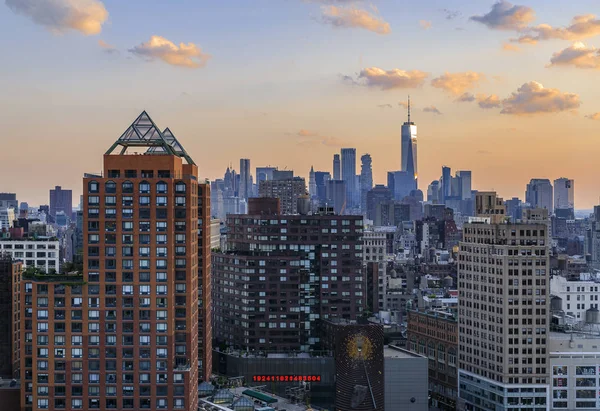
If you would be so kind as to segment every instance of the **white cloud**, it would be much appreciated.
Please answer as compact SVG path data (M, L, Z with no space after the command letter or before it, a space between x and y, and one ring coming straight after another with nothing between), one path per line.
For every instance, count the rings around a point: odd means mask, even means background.
M592 47L588 47L583 43L577 42L570 46L552 55L550 66L569 65L575 66L576 68L587 69L600 69L600 49Z
M132 53L150 60L159 59L171 65L193 68L197 68L204 67L207 63L211 56L205 53L194 43L180 43L179 46L164 37L153 35L149 41L136 46L129 50Z
M486 77L481 73L473 72L451 73L446 72L445 74L431 81L431 85L436 88L438 88L456 95L461 95L469 89L476 87L480 81Z
M37 24L44 26L49 30L56 33L63 33L69 30L75 30L87 35L93 35L98 34L102 31L102 26L108 18L108 13L102 1L98 0L5 0L6 4L13 12L27 16Z
M340 28L361 28L380 34L388 34L391 32L390 25L381 18L372 14L365 10L357 9L353 7L345 7L327 6L322 8L322 22Z
M508 30L517 30L525 27L535 19L535 13L533 9L526 6L514 5L507 1L501 0L493 5L491 11L484 15L478 16L473 16L469 19L483 24L491 29Z
M522 85L517 91L512 93L510 97L503 100L501 113L505 114L522 115L531 115L545 113L552 113L573 110L579 108L581 104L580 98L577 94L569 93L564 93L557 89L545 88L542 84L532 81Z
M410 88L420 87L428 76L428 73L416 70L408 71L398 69L386 70L388 71L375 67L370 67L361 71L358 77L360 84L368 87L379 88L383 90Z

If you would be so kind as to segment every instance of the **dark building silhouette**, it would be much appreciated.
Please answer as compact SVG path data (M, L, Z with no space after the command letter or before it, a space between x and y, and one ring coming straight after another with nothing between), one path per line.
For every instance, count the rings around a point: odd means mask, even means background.
M71 218L73 212L72 205L72 190L65 190L58 186L54 187L56 188L50 190L50 205L49 212L52 217L56 218L57 213L61 211L69 218Z

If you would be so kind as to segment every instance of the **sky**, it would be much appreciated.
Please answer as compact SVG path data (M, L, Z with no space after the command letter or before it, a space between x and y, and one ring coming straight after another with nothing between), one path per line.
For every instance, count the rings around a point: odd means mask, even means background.
M0 191L17 193L19 200L35 204L48 204L49 189L57 185L74 190L74 200L81 193L83 173L102 170L102 155L144 109L161 128L169 127L198 165L202 178L221 178L229 162L239 169L239 158L251 158L251 167L271 165L294 170L297 175L306 176L312 164L316 170L331 171L333 155L343 147L357 147L357 156L371 153L375 183L386 184L386 172L400 169L400 126L406 119L405 101L411 95L412 119L418 127L420 189L440 177L442 165L473 172L473 189L497 191L503 198L524 197L525 186L531 178L574 178L576 208L590 208L600 202L600 183L595 170L600 153L600 18L597 0L499 2L480 0L361 1L341 0L230 0L221 2L192 0L5 0L0 5L0 25L6 35L0 36L0 122L1 128Z

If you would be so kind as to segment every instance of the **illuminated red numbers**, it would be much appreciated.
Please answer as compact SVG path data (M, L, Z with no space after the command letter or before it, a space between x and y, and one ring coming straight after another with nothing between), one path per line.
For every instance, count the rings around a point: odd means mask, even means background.
M321 375L255 375L251 378L253 382L321 382Z

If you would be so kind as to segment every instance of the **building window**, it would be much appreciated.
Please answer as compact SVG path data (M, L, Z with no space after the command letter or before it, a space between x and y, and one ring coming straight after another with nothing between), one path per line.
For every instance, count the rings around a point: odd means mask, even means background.
M159 193L163 194L168 192L168 185L164 182L158 182L156 185L156 189L158 194Z

